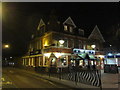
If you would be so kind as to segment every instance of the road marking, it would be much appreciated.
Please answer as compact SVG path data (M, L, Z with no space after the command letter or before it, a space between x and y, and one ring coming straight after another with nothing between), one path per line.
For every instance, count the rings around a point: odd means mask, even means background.
M55 86L58 86L56 85L50 81L48 81L49 83Z

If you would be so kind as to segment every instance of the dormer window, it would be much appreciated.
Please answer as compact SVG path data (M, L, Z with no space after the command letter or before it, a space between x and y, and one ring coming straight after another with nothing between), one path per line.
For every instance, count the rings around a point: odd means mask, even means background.
M71 27L69 28L71 33L73 32L73 28Z
M84 30L80 29L77 31L79 31L79 35L84 36Z
M68 29L67 25L64 25L64 30L67 31Z

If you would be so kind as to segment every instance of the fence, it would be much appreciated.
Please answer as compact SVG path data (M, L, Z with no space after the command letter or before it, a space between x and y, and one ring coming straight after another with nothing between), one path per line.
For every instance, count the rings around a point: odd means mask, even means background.
M57 72L52 72L52 68L49 68L49 72L48 73L49 77L55 77L61 80L62 79L69 80L75 82L77 86L77 83L84 83L85 84L94 86L102 88L101 85L101 74L100 70L92 70L88 69L84 70L83 69L75 70L75 69L71 71L67 70L63 71L62 69L64 68L60 68L56 69L59 71Z

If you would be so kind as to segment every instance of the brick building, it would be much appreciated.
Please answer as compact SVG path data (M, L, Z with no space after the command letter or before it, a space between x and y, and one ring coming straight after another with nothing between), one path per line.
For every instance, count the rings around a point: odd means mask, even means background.
M39 68L56 67L55 68L61 67L65 68L69 66L68 65L72 63L76 65L76 59L78 59L78 66L86 66L86 65L91 63L88 63L88 58L89 60L90 58L93 64L100 65L104 62L100 60L100 58L103 58L103 44L105 41L102 36L97 26L97 24L95 27L92 32L88 38L83 35L85 34L83 29L78 29L71 17L68 17L64 22L58 21L55 15L51 15L49 21L45 22L44 21L42 18L40 21L37 30L36 29L35 34L32 35L32 37L27 54L26 55L22 57L23 61L23 66L27 67L31 67L34 68L34 67ZM88 53L89 58L80 56L80 55ZM91 45L93 45L96 47L91 47ZM98 57L99 57L99 60L95 58ZM85 58L87 61L87 63L85 62Z

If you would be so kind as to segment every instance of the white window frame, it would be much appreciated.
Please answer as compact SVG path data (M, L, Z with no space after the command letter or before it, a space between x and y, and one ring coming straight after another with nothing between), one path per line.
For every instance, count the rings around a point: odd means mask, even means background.
M64 25L64 31L68 31L68 26L66 25Z
M71 34L72 32L73 34L73 27L70 26L69 29Z

